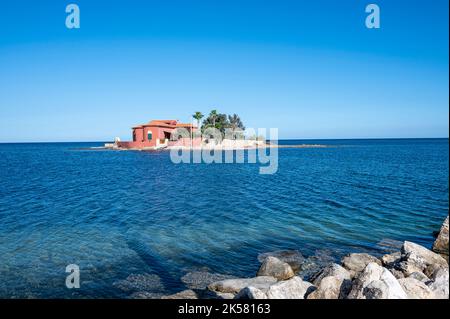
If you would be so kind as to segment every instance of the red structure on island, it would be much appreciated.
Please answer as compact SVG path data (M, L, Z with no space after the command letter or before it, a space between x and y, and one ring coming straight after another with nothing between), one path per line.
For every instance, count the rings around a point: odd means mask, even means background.
M121 148L132 149L157 149L169 146L193 146L191 145L200 143L200 138L190 139L197 130L195 125L188 123L180 123L176 120L151 120L149 123L133 127L132 130L133 141L117 142L117 146Z

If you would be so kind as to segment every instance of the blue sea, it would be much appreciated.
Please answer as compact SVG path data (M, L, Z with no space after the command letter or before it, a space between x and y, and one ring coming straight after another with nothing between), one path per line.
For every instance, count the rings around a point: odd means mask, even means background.
M324 252L336 261L349 252L367 252L378 256L389 250L385 244L409 240L431 248L434 232L438 230L449 210L449 139L374 139L370 140L285 140L279 144L326 144L328 148L293 148L279 149L279 169L275 175L260 175L258 164L173 164L167 151L151 152L87 150L102 143L0 144L0 298L127 298L137 289L123 284L130 275L141 275L160 280L154 289L166 294L186 289L180 278L190 272L199 270L234 276L254 276L258 268L257 254L283 249L298 249L305 257ZM81 288L67 290L65 267L70 264L78 264L81 274Z

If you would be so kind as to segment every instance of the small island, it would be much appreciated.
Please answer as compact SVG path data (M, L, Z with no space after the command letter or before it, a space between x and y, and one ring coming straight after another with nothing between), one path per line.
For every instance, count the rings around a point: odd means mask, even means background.
M201 112L195 112L192 117L196 120L197 124L189 123L183 123L176 120L152 120L147 123L132 127L132 141L122 141L116 137L113 143L106 143L102 149L147 151L154 150L188 149L197 150L203 149L216 150L231 150L265 148L312 148L327 147L326 145L312 144L288 145L278 145L278 143L270 142L266 140L265 136L253 134L246 136L245 127L237 114L229 115L219 113L213 109L200 126L201 120L204 116Z

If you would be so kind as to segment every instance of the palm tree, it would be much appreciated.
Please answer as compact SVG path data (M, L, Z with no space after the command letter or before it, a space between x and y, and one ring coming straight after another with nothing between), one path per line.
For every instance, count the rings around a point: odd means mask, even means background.
M240 118L237 114L233 114L232 116L228 115L229 125L229 127L233 129L234 130L238 129L245 130L245 128Z
M215 127L215 124L217 123L215 123L218 116L217 109L216 111L215 109L211 111L209 116L213 122L213 127Z
M202 131L208 128L213 128L218 130L223 134L224 134L225 128L229 127L229 124L228 119L226 114L218 113L217 110L212 110L209 115L210 116L206 117L202 124Z
M232 116L230 115L228 115L228 127L232 129L233 139L243 139L244 137L243 130L244 132L245 128L240 118L237 114L233 114Z
M197 120L197 128L201 127L200 126L200 121L204 116L201 112L197 111L193 116L193 118Z

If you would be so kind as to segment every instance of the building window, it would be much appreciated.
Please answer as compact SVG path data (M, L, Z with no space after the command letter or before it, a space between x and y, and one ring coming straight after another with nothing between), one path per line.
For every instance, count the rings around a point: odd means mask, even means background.
M147 134L148 140L149 141L153 140L152 139L152 132L150 131L149 130Z
M137 132L133 131L133 140L135 143L136 139L136 133Z

